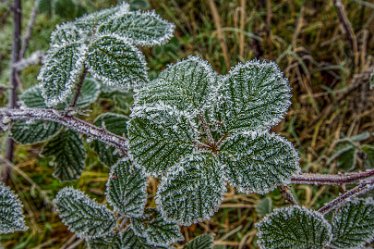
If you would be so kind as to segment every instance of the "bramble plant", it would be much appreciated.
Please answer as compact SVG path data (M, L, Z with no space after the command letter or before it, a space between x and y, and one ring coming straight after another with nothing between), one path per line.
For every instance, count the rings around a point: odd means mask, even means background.
M197 57L190 57L168 67L154 80L149 81L145 59L137 46L153 46L165 43L172 35L174 26L153 12L130 11L126 3L116 7L96 12L58 26L51 36L51 43L38 78L40 84L27 89L20 97L21 109L0 109L1 127L4 131L9 128L11 137L20 144L44 143L41 155L50 158L50 163L55 169L54 176L63 181L75 180L79 177L85 166L86 151L83 136L97 154L101 162L111 168L105 191L108 205L98 203L80 191L69 187L63 188L55 198L54 204L63 223L80 238L85 240L90 248L172 248L174 244L184 240L179 225L186 226L209 219L219 208L228 183L242 193L265 194L280 187L293 205L275 210L258 223L258 245L263 248L362 248L374 238L374 200L356 197L374 189L374 170L338 175L301 174L298 155L292 144L269 129L281 121L290 104L291 90L287 80L275 63L255 60L236 65L226 76L218 75L207 62ZM343 185L357 183L357 185L316 211L296 205L287 189L289 184ZM134 93L134 102L130 117L115 113L103 113L91 124L76 116L85 113L101 92L113 92ZM0 234L27 230L22 212L22 204L8 187L0 184ZM213 248L213 237L205 233L184 245L185 249L198 249ZM160 181L154 203L147 193L147 177L155 177ZM356 149L350 142L344 152ZM367 160L368 168L373 168L373 160Z

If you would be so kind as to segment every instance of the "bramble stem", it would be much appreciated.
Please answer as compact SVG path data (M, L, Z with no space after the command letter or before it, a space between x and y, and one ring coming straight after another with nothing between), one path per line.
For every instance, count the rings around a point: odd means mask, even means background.
M70 129L98 140L106 144L114 147L120 151L123 155L127 155L127 145L126 139L108 131L105 129L97 127L87 122L69 115L67 115L63 112L59 112L55 110L49 109L37 109L33 108L27 109L14 109L0 108L0 118L4 119L8 119L12 121L17 120L25 120L29 121L36 120L44 120L56 122Z
M296 175L291 178L291 184L302 184L325 185L340 185L352 183L374 176L374 169L372 169L367 171L351 173L342 175L322 174L313 174L305 173L300 175Z
M364 182L361 183L357 186L346 192L324 206L317 211L321 212L323 214L329 213L331 211L337 208L343 204L348 201L353 197L362 194L371 190L374 189L374 179L370 179L372 180Z
M75 88L75 93L72 100L71 99L70 107L72 108L76 106L78 99L81 93L81 89L82 87L87 74L87 70L85 67L84 69Z

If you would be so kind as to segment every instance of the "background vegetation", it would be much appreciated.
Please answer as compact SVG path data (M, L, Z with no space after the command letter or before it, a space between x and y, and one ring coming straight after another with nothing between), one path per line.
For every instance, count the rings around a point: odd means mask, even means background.
M135 9L154 9L164 18L176 24L175 37L165 45L143 50L146 55L151 78L156 76L165 66L189 55L198 55L209 61L217 71L223 74L239 62L257 58L276 61L289 80L293 90L292 105L284 121L274 129L292 142L300 153L301 163L304 172L336 173L351 170L361 170L365 168L363 154L356 140L352 141L356 149L354 154L337 154L342 146L341 139L358 135L362 137L360 144L374 144L374 90L369 89L369 74L374 68L374 4L368 1L356 0L343 1L349 19L353 27L354 40L350 39L338 16L332 0L315 0L311 1L293 0L203 0L131 0L131 6ZM0 236L0 240L5 248L84 248L83 244L66 229L54 211L51 202L58 190L67 185L71 185L82 190L99 201L104 201L104 186L108 176L108 169L99 163L94 153L90 150L85 170L79 180L68 183L61 183L52 176L53 169L48 165L48 158L39 157L40 146L17 146L11 181L11 186L19 195L25 207L26 221L30 228L27 232ZM206 232L215 234L217 248L256 248L254 224L274 207L287 205L280 192L276 191L266 196L237 194L230 188L218 213L209 221L182 228L186 241ZM57 24L72 19L85 13L117 4L117 0L41 0L37 17L34 25L26 58L36 51L45 51L48 47L50 34ZM12 23L11 0L0 0L0 104L6 106L12 39ZM318 208L342 191L339 187L316 187L299 185L292 188L300 203L307 207ZM92 121L100 112L113 111L128 115L132 97L121 94L107 94L100 97L86 120ZM39 66L31 66L20 72L21 91L35 84ZM33 0L23 0L23 28L26 28L34 4ZM151 179L149 185L149 193L155 193L157 182ZM357 161L355 165L343 163L353 158Z

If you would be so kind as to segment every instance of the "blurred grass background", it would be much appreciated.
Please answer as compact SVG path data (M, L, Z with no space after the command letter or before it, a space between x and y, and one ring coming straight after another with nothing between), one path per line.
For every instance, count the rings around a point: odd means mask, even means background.
M366 131L374 133L374 91L369 89L368 77L374 66L374 3L361 0L349 0L343 1L357 40L358 50L354 53L331 0L315 0L311 1L291 0L131 0L132 9L154 9L164 18L176 24L175 38L163 46L143 49L147 59L151 78L156 76L166 66L190 55L198 55L209 61L218 72L225 74L230 68L238 63L257 58L276 61L289 80L293 90L292 105L285 120L273 129L294 143L300 154L303 172L337 173L341 171L335 161L328 162L335 149L338 140L344 137L350 137ZM99 163L95 154L87 147L89 154L86 163L86 168L80 179L69 183L61 183L52 176L53 169L48 165L48 159L39 157L41 146L17 146L11 182L11 187L20 197L24 205L27 223L30 228L27 232L0 236L0 243L6 248L85 248L83 244L62 224L54 211L51 203L57 191L68 184L82 190L100 202L104 201L104 188L109 170ZM230 187L218 212L209 221L183 228L186 241L206 232L215 234L216 248L256 248L256 231L253 225L273 208L286 205L279 191L274 191L266 196L238 194ZM35 24L26 57L38 50L44 51L48 49L49 37L55 26L62 22L71 20L85 13L116 5L118 0L42 0ZM6 86L9 81L9 62L11 53L12 31L11 0L0 0L0 82L1 86L0 101L2 106L6 106ZM291 188L302 205L312 208L318 208L345 189L334 187L317 187L298 185ZM91 121L101 112L112 111L128 114L131 98L119 94L103 95L93 107L93 111L87 119ZM20 92L35 84L39 66L31 66L22 71L20 79L22 84ZM23 0L23 27L26 27L34 2L33 0ZM149 190L151 195L155 192L156 182L150 179ZM359 156L356 171L364 168ZM363 142L374 144L373 135Z

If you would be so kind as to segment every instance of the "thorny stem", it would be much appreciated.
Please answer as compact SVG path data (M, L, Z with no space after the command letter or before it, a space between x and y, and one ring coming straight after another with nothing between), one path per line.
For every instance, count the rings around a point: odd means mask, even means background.
M36 109L32 108L26 109L14 109L0 108L0 117L4 120L8 119L12 121L17 120L44 120L56 122L70 129L98 140L106 144L114 147L119 150L120 154L127 155L127 141L126 139L108 131L105 129L97 127L87 122L72 116L66 115L66 113L50 109Z
M294 184L301 184L324 185L342 185L357 182L366 178L368 178L374 176L374 169L373 169L365 171L352 173L341 175L337 175L325 174L327 175L319 174L313 174L305 173L300 175L296 175L291 178L291 183Z
M323 214L326 214L342 205L343 204L348 201L353 197L367 192L373 189L374 187L374 179L371 179L371 180L364 182L361 183L357 186L341 195L318 210L320 212Z

